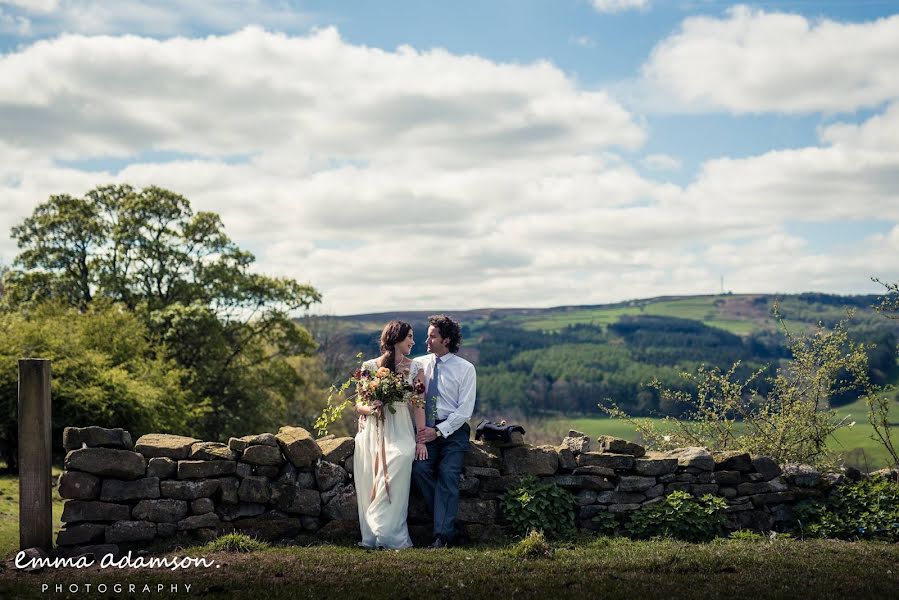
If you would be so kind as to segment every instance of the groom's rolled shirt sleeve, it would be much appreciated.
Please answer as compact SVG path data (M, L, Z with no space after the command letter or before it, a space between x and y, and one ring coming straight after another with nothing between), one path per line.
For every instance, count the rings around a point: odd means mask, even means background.
M471 418L475 406L476 390L476 374L474 366L469 364L460 384L459 397L460 403L454 412L448 415L447 419L435 427L443 433L444 437L448 437L457 430Z

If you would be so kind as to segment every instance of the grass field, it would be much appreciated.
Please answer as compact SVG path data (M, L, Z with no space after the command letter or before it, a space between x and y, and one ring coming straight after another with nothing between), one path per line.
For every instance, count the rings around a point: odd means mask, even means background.
M721 540L706 544L691 544L665 540L641 542L619 539L587 537L556 545L552 558L521 558L506 544L472 546L439 551L417 550L367 552L348 545L323 545L280 547L244 554L213 552L208 546L173 550L170 557L204 557L216 565L175 571L160 569L45 569L37 574L5 569L0 573L0 597L23 599L47 597L40 586L62 583L71 597L180 597L247 598L259 594L270 600L293 598L390 599L451 598L455 599L526 598L665 598L889 598L899 586L899 546L887 544L788 540L739 541ZM123 595L87 593L86 584L100 585L135 583L137 592ZM178 593L155 593L158 585L179 584ZM153 593L139 593L142 585L152 585Z
M867 465L871 471L887 466L889 455L880 442L872 439L873 429L867 420L867 408L863 399L836 409L838 415L848 417L849 421L854 421L856 425L838 430L830 444L831 449L846 454L850 464L862 467ZM596 417L571 419L557 418L546 421L545 426L551 429L567 427L583 432L594 440L601 435L609 435L639 442L635 428L629 423L619 419ZM893 405L891 416L892 428L895 443L899 444L899 401ZM639 420L652 422L663 427L662 419L640 418Z
M18 549L19 541L19 527L18 523L19 509L19 485L17 476L3 475L0 479L0 556L6 556ZM54 486L52 491L53 533L54 543L56 533L62 526L60 519L63 508L63 499L59 497ZM55 480L62 471L57 467L53 467L52 472Z
M760 328L773 326L773 321L768 319L757 322L752 320L745 319L728 318L728 314L715 304L722 298L733 298L733 296L700 296L673 300L643 301L638 305L591 309L575 309L544 315L517 317L516 319L524 329L536 331L555 331L572 324L580 323L606 325L616 322L624 315L655 315L699 320L707 325L727 330L736 334L744 335Z

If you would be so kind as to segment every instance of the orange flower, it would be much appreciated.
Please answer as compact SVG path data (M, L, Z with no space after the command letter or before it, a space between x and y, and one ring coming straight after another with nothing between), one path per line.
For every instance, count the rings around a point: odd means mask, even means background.
M380 381L377 379L375 379L371 381L370 385L370 389L372 390L376 390Z
M376 371L376 376L380 377L384 377L390 373L389 369L385 367L381 367Z

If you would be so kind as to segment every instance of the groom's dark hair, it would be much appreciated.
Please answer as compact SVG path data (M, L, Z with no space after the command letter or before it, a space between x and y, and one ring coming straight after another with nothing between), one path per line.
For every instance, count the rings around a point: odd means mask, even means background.
M458 352L462 340L460 324L448 316L442 315L433 315L428 318L429 325L433 326L437 328L442 338L449 339L448 350L453 353Z

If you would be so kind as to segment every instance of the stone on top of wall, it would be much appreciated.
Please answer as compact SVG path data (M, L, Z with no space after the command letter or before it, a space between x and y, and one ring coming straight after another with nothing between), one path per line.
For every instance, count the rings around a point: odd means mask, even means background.
M276 438L285 457L296 467L313 467L322 455L322 450L308 431L300 427L286 426L280 428Z
M105 447L132 450L133 444L130 433L120 428L110 429L94 426L88 427L66 427L63 431L63 447L67 450L72 450L84 447Z
M188 458L193 444L201 441L190 437L167 434L147 434L138 439L135 445L135 450L147 458L162 457L172 458L176 460Z
M70 451L65 458L64 465L66 470L80 471L101 476L106 476L129 480L141 477L145 474L146 468L144 457L140 454L127 450L107 448L92 448L88 447Z

